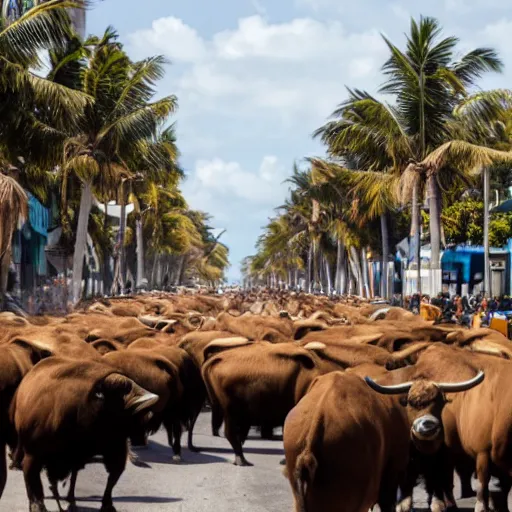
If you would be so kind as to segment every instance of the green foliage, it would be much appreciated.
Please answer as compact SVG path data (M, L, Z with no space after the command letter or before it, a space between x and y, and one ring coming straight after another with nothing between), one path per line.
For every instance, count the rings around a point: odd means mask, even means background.
M444 209L442 216L442 221L447 243L458 244L470 243L474 245L483 245L483 202L479 200L469 199L464 201L459 201ZM492 214L490 219L489 230L489 235L490 245L496 247L502 247L506 245L509 238L512 238L512 213L507 213L503 214Z

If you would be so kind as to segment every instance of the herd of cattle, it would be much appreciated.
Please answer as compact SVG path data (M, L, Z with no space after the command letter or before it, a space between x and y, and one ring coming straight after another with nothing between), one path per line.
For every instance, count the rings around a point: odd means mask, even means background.
M433 512L456 506L453 491L454 469L460 475L463 497L472 494L471 477L475 471L478 482L476 512L489 511L489 482L492 475L499 479L501 492L494 500L495 510L506 510L512 478L512 347L508 339L493 330L436 325L399 308L385 308L346 298L335 299L280 292L238 293L220 297L204 294L150 295L92 303L63 318L21 318L6 313L0 314L0 500L7 481L7 447L10 469L23 471L30 512L46 512L41 474L44 469L61 511L58 482L71 478L68 499L72 510L76 508L75 489L78 472L95 458L101 457L109 475L100 510L113 512L112 492L128 461L138 463L132 447L147 445L148 436L165 427L173 459L180 461L182 430L188 430L188 448L194 451L193 426L206 403L212 410L212 434L217 436L222 425L238 466L249 465L242 449L251 427L259 428L263 438L271 438L276 427L283 426L285 476L289 479L297 512L366 512L377 503L382 512L412 510L412 491L420 476L424 479Z

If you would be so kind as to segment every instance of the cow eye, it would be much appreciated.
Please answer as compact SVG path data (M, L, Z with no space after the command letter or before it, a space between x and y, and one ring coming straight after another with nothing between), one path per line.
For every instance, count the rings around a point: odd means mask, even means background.
M103 393L99 391L95 392L95 397L101 400L103 400L105 397Z

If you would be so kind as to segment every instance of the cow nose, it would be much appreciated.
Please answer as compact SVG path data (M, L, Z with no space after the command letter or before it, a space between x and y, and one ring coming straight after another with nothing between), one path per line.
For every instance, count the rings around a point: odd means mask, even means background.
M414 432L419 435L424 437L428 437L433 435L437 433L440 427L440 423L438 419L431 415L425 415L416 419L413 423L412 427Z

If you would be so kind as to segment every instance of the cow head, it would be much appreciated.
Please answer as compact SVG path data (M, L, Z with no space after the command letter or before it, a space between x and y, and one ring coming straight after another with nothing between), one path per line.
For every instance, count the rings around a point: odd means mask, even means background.
M101 412L114 421L121 422L121 426L130 430L149 421L151 414L150 408L159 400L159 396L148 391L124 375L117 373L112 373L96 383L91 391L89 399L90 410L94 409L98 412Z
M453 393L466 391L481 383L484 378L484 372L480 371L476 376L469 380L455 383L441 383L424 379L420 379L396 385L383 385L379 384L369 377L365 377L366 383L374 390L382 394L391 395L404 395L401 402L407 409L407 413L411 429L411 438L420 452L431 453L437 450L443 441L444 435L442 420L442 411L447 401L445 393Z

